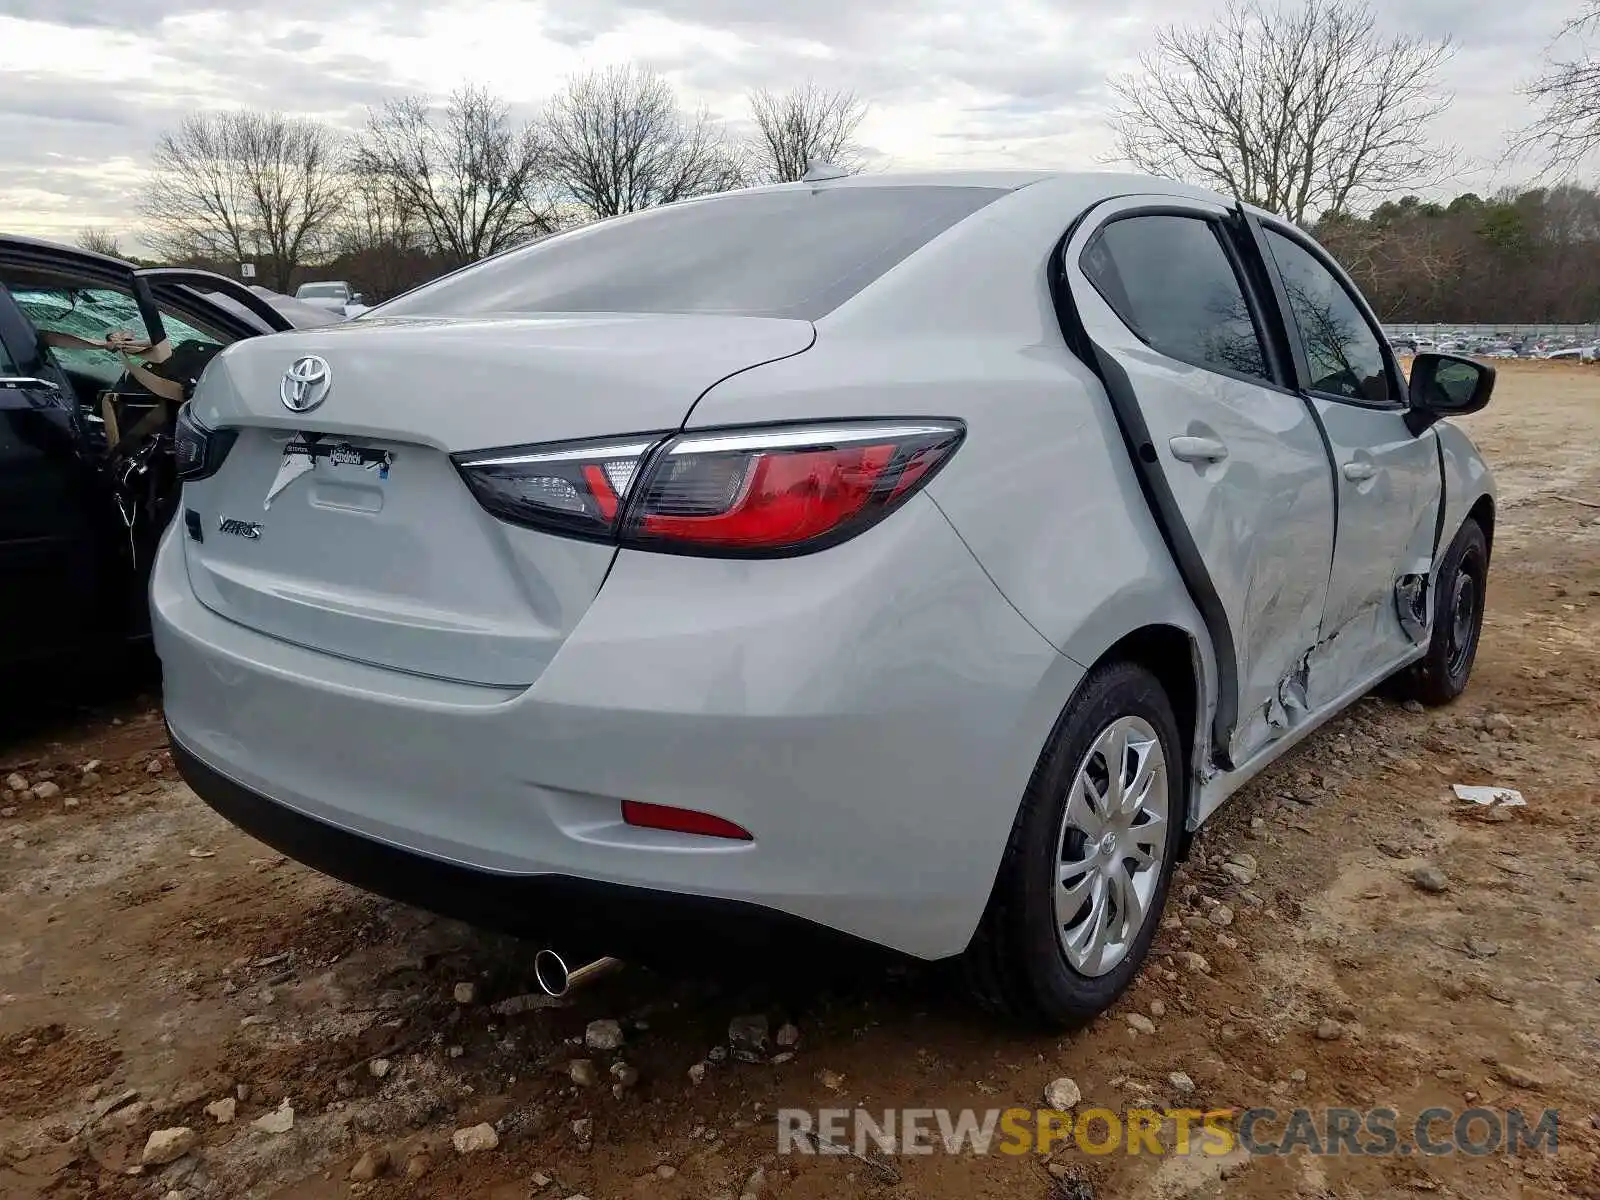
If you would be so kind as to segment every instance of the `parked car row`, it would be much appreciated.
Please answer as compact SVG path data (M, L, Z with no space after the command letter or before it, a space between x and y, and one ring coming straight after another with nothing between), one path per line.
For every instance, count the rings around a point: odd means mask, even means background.
M1586 363L1595 362L1598 348L1593 341L1556 336L1527 336L1516 338L1475 336L1462 334L1435 339L1404 335L1395 337L1392 342L1396 349L1404 353L1433 352L1463 355L1475 358L1500 359L1523 358L1572 359Z
M1452 354L1418 353L1406 378L1370 309L1340 267L1298 227L1195 188L1129 175L972 172L816 180L682 202L555 236L440 279L350 322L250 337L289 324L251 293L227 289L264 327L221 326L195 280L119 274L143 341L200 340L166 444L177 484L140 533L161 536L148 591L174 762L204 802L261 839L330 874L456 917L647 961L713 943L720 953L796 930L928 960L956 959L984 1004L1027 1023L1070 1025L1106 1009L1139 971L1191 835L1235 790L1379 682L1438 705L1467 686L1481 625L1496 503L1489 470L1452 417L1488 403L1494 369ZM86 428L95 405L132 391L115 354L98 377L74 379L32 326L30 408ZM81 302L87 263L51 275L67 310Z

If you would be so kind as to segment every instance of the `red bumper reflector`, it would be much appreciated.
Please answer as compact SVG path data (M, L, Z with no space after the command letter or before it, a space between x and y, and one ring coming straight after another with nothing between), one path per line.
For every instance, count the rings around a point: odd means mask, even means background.
M740 826L717 816L696 811L667 806L624 800L621 805L624 822L628 825L744 841L754 840L752 835Z

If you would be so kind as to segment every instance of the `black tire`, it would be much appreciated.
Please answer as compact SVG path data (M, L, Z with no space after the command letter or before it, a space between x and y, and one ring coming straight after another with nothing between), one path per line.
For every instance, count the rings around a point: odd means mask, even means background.
M1078 1026L1107 1009L1129 985L1141 966L1158 929L1177 856L1184 822L1187 766L1170 701L1154 674L1138 664L1121 662L1104 665L1087 676L1057 723L1031 778L1015 821L988 907L962 961L969 988L983 1008L1023 1025L1058 1029ZM1071 787L1103 730L1125 715L1140 718L1155 732L1166 764L1167 824L1163 858L1142 925L1119 963L1104 974L1084 974L1073 968L1063 948L1053 900L1059 870L1058 843Z
M1433 606L1433 628L1426 656L1395 678L1393 692L1401 699L1413 699L1432 707L1450 703L1462 693L1469 679L1481 633L1488 562L1488 544L1481 526L1471 518L1465 521L1447 551L1440 570ZM1469 602L1468 611L1461 615L1458 608L1465 594Z

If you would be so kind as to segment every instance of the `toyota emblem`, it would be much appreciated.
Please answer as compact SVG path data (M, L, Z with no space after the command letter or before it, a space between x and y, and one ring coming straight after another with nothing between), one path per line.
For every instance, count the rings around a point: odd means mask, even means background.
M299 413L308 411L320 405L326 397L331 385L331 372L328 362L319 356L309 355L297 359L285 373L280 386L280 398L285 407L291 411Z

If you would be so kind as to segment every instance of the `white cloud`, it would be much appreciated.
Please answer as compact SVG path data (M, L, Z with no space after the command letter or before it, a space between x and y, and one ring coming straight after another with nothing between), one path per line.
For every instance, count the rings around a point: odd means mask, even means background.
M67 238L86 223L133 231L144 163L158 134L191 108L236 105L278 108L355 129L368 106L405 91L444 94L464 81L481 82L529 113L572 71L637 59L668 74L684 97L736 125L745 119L743 94L753 86L787 87L807 78L854 89L872 105L860 136L888 166L906 169L965 165L1089 167L1108 154L1105 80L1149 46L1155 25L1196 15L1184 0L1079 0L818 0L792 5L763 0L495 0L433 4L417 0L280 0L268 8L243 0L10 0L0 25L9 70L0 77L0 229ZM1459 5L1452 0L1389 0L1378 9L1395 30L1453 36L1459 49L1443 81L1458 97L1434 132L1463 148L1470 162L1455 184L1485 190L1516 175L1498 162L1507 134L1530 116L1518 91L1571 7L1570 0L1531 0L1516 6Z

